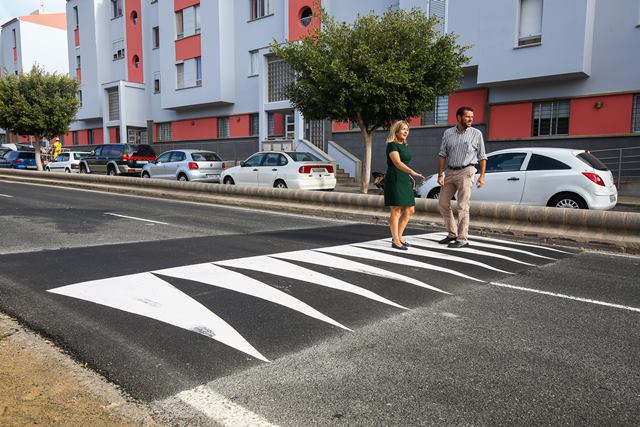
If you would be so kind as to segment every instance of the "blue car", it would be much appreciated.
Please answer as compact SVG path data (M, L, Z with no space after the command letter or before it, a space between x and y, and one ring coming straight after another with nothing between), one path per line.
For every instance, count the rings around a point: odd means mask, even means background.
M10 151L5 154L4 157L0 158L0 168L8 168L28 170L36 170L37 168L35 158L35 153L26 151Z

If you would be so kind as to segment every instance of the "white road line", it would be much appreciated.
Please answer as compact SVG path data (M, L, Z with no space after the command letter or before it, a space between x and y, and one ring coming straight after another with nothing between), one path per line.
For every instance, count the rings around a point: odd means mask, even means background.
M567 295L551 292L505 284L496 282L487 282L491 285L534 293L567 299L583 302L599 305L620 309L637 312L640 312L640 308L633 307L616 304L595 300Z
M13 197L12 195L0 194L0 197L12 198Z
M210 263L200 264L154 271L152 273L173 277L195 281L249 295L284 306L309 316L347 330L351 330L336 321L316 310L307 304L290 295L264 283L239 273L231 271Z
M154 319L166 323L206 336L265 362L270 361L261 354L232 327L226 322L197 301L160 278L148 272L85 282L52 289L48 292L76 298Z
M379 302L403 309L407 309L406 308L375 293L344 281L276 258L272 258L268 256L258 256L218 262L214 263L223 266L227 266L235 268L246 269L285 277L351 293Z
M438 271L480 282L484 281L464 274L454 270L418 261L413 260L404 256L395 256L373 250L361 248L356 246L335 246L337 247L318 248L317 251L325 252L331 254L335 254L349 256L371 260L384 262L401 265L407 267L415 267L430 270ZM439 289L429 285L429 289L448 294L448 293Z
M512 248L511 247L492 244L474 241L472 244L474 247L478 247L491 249L495 249L502 250L510 252L521 253L530 256L535 257L552 260L556 260L553 258L533 253L533 252ZM437 243L439 238L429 239L430 240Z
M481 240L490 241L512 245L519 246L537 248L549 251L552 251L567 254L572 254L572 252L569 252L545 246L518 242L508 240L492 238L481 236L474 235L469 237L474 240ZM448 234L445 232L438 232L436 233L429 233L435 236L441 236L443 237Z
M135 217L123 215L112 213L105 213L105 215L108 215L123 218L141 221L157 224L166 225L171 225L168 223L153 220Z
M175 396L188 405L204 414L218 425L233 427L275 427L276 425L269 422L261 416L250 411L219 394L212 391L205 386L200 386L193 389L183 391Z
M456 252L462 255L465 253L469 254L473 254L496 258L503 259L511 262L531 266L535 266L535 264L524 262L507 256L486 251L476 250L471 247L457 248L448 248L447 245L440 244L423 236L429 236L427 235L414 235L412 236L405 236L408 242L416 246L432 248L443 250L451 252L451 251Z
M477 266L506 274L515 274L513 273L496 268L484 263L465 258L419 248L415 247L411 247L407 253L410 255L422 256L423 257L439 259L463 263ZM357 246L362 247L393 252L397 254L397 250L390 247L389 242L389 238L385 240L381 240L357 244Z

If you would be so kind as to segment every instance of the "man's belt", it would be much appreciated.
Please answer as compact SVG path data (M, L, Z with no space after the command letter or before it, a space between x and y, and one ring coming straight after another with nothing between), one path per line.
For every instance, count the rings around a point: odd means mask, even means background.
M457 167L455 166L448 166L448 169L455 170L461 170L466 168L470 166L475 166L475 164L468 164L466 165Z

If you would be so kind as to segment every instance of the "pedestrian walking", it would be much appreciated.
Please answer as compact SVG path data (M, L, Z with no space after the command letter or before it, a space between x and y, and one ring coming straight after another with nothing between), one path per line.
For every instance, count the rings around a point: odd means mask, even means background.
M415 199L412 182L410 176L424 178L420 173L416 172L408 166L412 157L407 142L409 131L409 126L407 122L401 120L394 123L391 127L386 141L387 145L386 152L388 168L384 180L384 197L385 205L390 207L389 225L392 238L392 248L400 250L407 250L409 245L403 238L404 231L411 217L415 211Z
M440 244L447 244L451 248L460 248L469 246L468 239L470 194L474 179L479 167L478 188L482 187L485 181L486 155L482 133L477 129L472 127L474 115L472 107L462 106L456 112L457 125L444 131L438 159L438 183L441 187L439 202L439 210L444 220L445 227L447 231L447 237L439 241ZM457 191L458 219L456 223L451 207L451 199ZM444 175L445 163L447 168Z

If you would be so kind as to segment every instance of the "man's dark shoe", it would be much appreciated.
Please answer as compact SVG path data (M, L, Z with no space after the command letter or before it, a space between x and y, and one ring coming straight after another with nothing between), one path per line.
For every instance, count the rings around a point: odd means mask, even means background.
M441 240L437 242L440 244L448 244L452 242L456 241L456 237L450 237L448 236L444 238Z
M466 242L455 241L455 242L450 243L446 246L449 248L459 248L468 247L469 245L469 243L468 242L464 243Z

